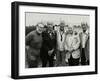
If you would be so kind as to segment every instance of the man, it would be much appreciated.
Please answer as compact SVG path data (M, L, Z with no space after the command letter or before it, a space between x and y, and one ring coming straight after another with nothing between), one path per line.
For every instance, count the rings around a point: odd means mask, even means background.
M66 65L65 60L65 54L64 45L65 35L64 26L65 28L65 23L63 22L61 22L59 26L60 26L59 30L57 32L57 52L56 56L57 60L56 58L57 61L57 65L55 66L65 66Z
M70 27L69 26L68 31L65 38L65 42L64 46L65 44L66 56L69 66L72 66L79 65L80 53L80 48L79 50L80 44L80 39L78 34L75 30L74 32L72 27Z
M40 50L42 43L42 35L41 34L43 30L44 25L42 23L38 23L36 27L36 30L33 31L28 34L25 39L26 39L26 59L28 63L28 66L29 68L38 67L40 55Z
M54 59L56 44L56 35L54 31L53 30L53 24L49 22L48 21L46 28L47 26L46 32L45 30L42 34L43 40L41 51L42 67L48 67L46 66L53 67L54 65Z
M82 23L84 24L81 24L83 31L84 32L80 33L81 45L81 65L86 65L86 52L85 54L86 44L88 39L88 35L86 31L87 29L87 28L86 24Z
M89 55L90 57L89 53L90 55L90 49L89 51L90 45L90 40L89 33L89 29L88 25L86 25L87 27L87 31L86 32L88 36L88 37L85 48L86 60L86 65L89 65L90 63L89 59L90 59Z

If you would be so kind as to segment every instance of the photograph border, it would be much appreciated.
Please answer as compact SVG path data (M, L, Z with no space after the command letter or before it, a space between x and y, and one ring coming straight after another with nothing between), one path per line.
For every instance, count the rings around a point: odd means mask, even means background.
M65 76L80 75L84 75L93 74L97 74L98 72L98 60L97 56L98 58L97 52L98 54L98 49L97 47L98 43L97 39L98 41L97 35L98 31L97 33L98 28L97 25L98 23L97 18L98 8L95 6L89 6L73 5L57 4L41 3L21 2L12 2L11 5L11 78L15 79L19 79L32 78L36 78L51 77ZM19 76L19 6L22 6L20 5L29 6L35 6L50 7L63 8L67 8L80 9L84 9L95 10L95 71L84 72L68 73L51 74L39 75L33 75Z

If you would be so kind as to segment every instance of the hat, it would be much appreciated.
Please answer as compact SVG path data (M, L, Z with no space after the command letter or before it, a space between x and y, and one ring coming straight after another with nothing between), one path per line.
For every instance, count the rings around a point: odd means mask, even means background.
M47 22L47 25L52 25L53 27L53 23L51 22Z
M61 26L65 26L65 22L63 21L61 21L59 25Z
M85 23L81 23L82 28L83 27L87 25Z

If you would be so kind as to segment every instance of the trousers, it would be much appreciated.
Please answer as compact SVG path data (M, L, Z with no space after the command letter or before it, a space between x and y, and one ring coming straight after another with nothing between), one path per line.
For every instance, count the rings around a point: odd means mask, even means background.
M57 50L56 59L57 57L56 62L56 66L65 66L66 65L65 58L66 56L64 51L61 51Z

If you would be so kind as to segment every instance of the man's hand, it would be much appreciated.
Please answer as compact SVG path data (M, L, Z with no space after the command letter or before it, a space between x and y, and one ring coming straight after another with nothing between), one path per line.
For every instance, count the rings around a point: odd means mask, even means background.
M73 47L71 47L67 50L70 52L74 51L73 50Z
M28 50L29 48L29 46L26 46L25 49Z
M54 49L50 50L48 52L49 57L54 51Z

